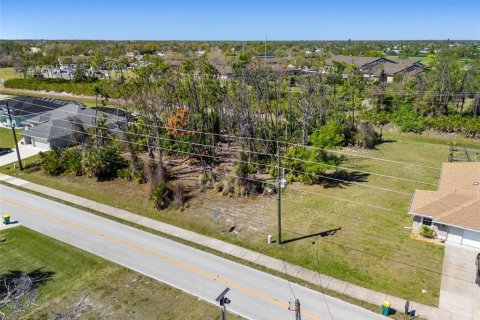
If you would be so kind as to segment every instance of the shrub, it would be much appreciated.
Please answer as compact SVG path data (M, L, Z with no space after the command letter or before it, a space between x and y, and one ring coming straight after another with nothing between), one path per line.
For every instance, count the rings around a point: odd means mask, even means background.
M247 185L244 180L237 177L234 181L234 191L235 195L239 197L248 195Z
M426 238L433 239L435 236L435 230L434 232L433 228L423 225L421 226L420 235Z
M395 124L399 126L400 130L403 132L408 132L421 133L424 129L424 122L421 116L414 112L411 107L405 105L401 106L395 110L392 116L392 119Z
M362 113L360 117L361 119L369 121L375 125L380 126L388 124L391 120L391 114L385 111L378 111L374 109L370 109Z
M342 125L336 121L332 121L318 129L313 132L309 139L313 146L320 148L326 148L328 149L340 147L345 141L345 137L343 131Z
M255 172L255 166L252 164L246 163L248 162L248 158L246 154L244 152L240 152L239 156L239 160L236 165L235 168L235 175L242 178L246 177L250 174Z
M288 181L299 181L308 184L318 183L321 177L327 169L339 164L342 160L338 157L321 150L311 149L300 146L293 146L288 149L284 156L283 167L285 167L285 176Z
M162 210L167 208L172 200L173 200L173 191L164 183L160 183L153 188L150 195L150 199L152 203L153 206L158 210Z
M56 176L62 174L65 170L64 162L61 155L59 151L53 151L45 153L41 153L40 158L41 156L41 163L40 167L43 172L49 175Z
M480 136L480 120L478 117L457 115L445 115L439 117L429 118L425 120L425 126L430 129L442 132L451 133L462 133L466 136L476 138L474 137Z
M126 181L130 181L132 180L131 169L130 167L124 167L117 170L117 177L121 179Z
M64 166L65 172L75 176L79 176L83 174L82 163L81 164L82 158L82 154L80 150L76 148L69 148L71 149L66 149L61 152L63 156L64 160Z
M225 177L222 181L223 185L222 190L222 195L224 195L224 196L233 194L235 191L234 187L235 183L235 179L233 177L229 176L225 176Z
M7 88L28 89L31 90L43 90L48 91L65 92L82 95L95 95L95 94L92 88L92 83L103 86L105 82L101 81L97 81L90 79L87 81L76 82L72 80L62 79L51 79L33 78L23 79L17 78L15 79L10 79L4 82L4 87Z
M91 178L98 180L102 180L114 178L117 174L117 170L125 166L125 161L121 156L118 149L114 147L106 147L102 148L90 148L85 151L81 162L83 171Z

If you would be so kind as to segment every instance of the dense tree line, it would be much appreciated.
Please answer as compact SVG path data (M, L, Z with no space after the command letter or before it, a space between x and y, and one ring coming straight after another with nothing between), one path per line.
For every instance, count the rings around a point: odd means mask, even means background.
M0 67L21 67L25 61L33 53L32 48L37 48L41 53L51 57L68 56L94 56L98 54L109 58L106 60L114 60L128 52L136 54L153 54L160 51L165 52L171 52L189 57L194 57L196 53L201 50L206 52L218 50L226 56L234 56L241 52L248 52L255 55L264 53L264 41L121 41L63 40L0 40ZM267 46L267 54L279 57L291 56L299 60L306 59L308 60L317 53L326 54L361 55L365 56L398 55L402 57L413 56L424 56L442 51L448 48L464 59L473 59L479 57L479 41L418 41L405 41L268 41ZM399 48L400 52L396 52L394 48Z

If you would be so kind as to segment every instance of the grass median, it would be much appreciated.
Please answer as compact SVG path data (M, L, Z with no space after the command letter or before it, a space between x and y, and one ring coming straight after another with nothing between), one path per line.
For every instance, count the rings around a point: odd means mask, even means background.
M0 266L0 277L21 273L30 274L45 274L50 275L39 285L37 304L19 314L20 319L41 319L50 318L54 312L64 315L71 314L74 307L79 304L83 305L74 312L83 319L154 319L219 319L219 312L217 307L152 279L66 244L21 226L1 231L0 236L4 241L0 243L0 255L2 259ZM5 307L1 311L11 314L10 310ZM232 315L233 319L241 319Z

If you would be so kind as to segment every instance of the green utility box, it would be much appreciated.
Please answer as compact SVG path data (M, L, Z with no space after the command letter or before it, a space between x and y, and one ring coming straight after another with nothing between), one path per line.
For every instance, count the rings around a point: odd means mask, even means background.
M390 311L391 303L388 301L383 301L381 305L381 314L385 316L389 316L390 315Z
M3 219L3 223L6 225L10 224L10 215L6 214L5 213L2 217Z

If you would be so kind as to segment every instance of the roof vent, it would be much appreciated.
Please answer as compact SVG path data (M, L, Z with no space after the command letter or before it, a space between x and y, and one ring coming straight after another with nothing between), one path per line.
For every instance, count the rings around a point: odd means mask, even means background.
M473 184L473 186L479 186L480 184L480 182L476 181L474 181Z

